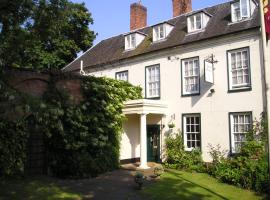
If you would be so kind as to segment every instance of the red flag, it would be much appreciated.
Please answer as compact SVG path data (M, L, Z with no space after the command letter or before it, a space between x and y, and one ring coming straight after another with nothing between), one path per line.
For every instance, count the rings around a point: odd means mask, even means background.
M267 39L270 39L270 5L268 5L267 8L268 8L264 15L265 19L265 26L267 37Z

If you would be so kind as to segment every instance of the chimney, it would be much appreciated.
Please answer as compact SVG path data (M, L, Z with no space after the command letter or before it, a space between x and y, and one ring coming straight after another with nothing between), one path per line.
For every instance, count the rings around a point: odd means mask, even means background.
M192 0L172 0L173 4L173 17L177 17L178 16L192 11Z
M135 3L131 4L130 9L130 29L131 31L137 29L148 26L147 25L147 8L142 5L140 0L140 2L139 3Z

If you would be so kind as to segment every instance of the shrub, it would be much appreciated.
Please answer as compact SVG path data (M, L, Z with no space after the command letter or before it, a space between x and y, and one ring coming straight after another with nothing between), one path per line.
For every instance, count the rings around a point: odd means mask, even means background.
M48 90L41 99L28 96L12 89L0 81L0 176L7 175L15 175L19 173L23 173L26 160L26 150L29 133L31 133L31 127L35 127L42 131L47 149L47 158L48 170L50 174L61 178L68 177L84 177L95 176L101 173L117 168L119 164L119 157L120 139L123 119L122 110L124 101L131 99L141 98L141 88L133 86L127 82L106 78L86 77L58 74L52 74ZM71 101L68 94L57 89L56 82L65 79L79 79L81 82L81 88L83 96L83 100L78 105ZM28 117L30 114L32 118L32 124L28 127Z
M240 186L247 189L252 189L258 192L265 192L269 189L270 181L268 171L267 152L265 148L265 144L266 142L265 137L267 129L267 126L263 117L260 122L255 122L253 129L247 135L247 140L241 148L240 152L232 157L226 158L224 157L224 153L220 151L220 146L214 147L210 146L210 154L213 160L212 166L209 168L208 172L223 182L235 185Z
M179 169L191 171L196 171L200 172L204 171L203 163L201 155L201 151L197 149L195 149L190 152L185 151L182 137L180 133L178 133L173 136L169 136L165 141L166 145L166 159L165 166L169 168Z
M163 172L164 174L164 169L162 165L160 165L154 168L154 174L157 176L161 176L162 174Z

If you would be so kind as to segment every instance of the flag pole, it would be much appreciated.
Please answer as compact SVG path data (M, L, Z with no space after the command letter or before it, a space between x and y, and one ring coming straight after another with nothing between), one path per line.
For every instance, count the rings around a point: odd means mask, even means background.
M270 172L270 72L269 59L270 51L267 55L267 41L265 24L264 11L264 1L266 0L261 0L259 1L260 13L261 32L262 39L263 57L264 76L265 82L265 87L266 105L267 116L268 132L268 164L269 174Z

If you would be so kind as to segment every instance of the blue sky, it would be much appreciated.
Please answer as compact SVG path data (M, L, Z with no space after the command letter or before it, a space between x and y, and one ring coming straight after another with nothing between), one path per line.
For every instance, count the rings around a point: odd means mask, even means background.
M124 33L129 32L130 14L130 4L139 1L137 0L71 0L74 2L84 2L89 10L92 14L94 21L94 25L89 26L91 29L98 33L98 35L94 43L95 44L104 39ZM172 18L172 0L142 0L142 4L147 7L148 11L148 25L152 25L159 22ZM227 0L192 0L193 11L195 10L222 3L229 1Z

